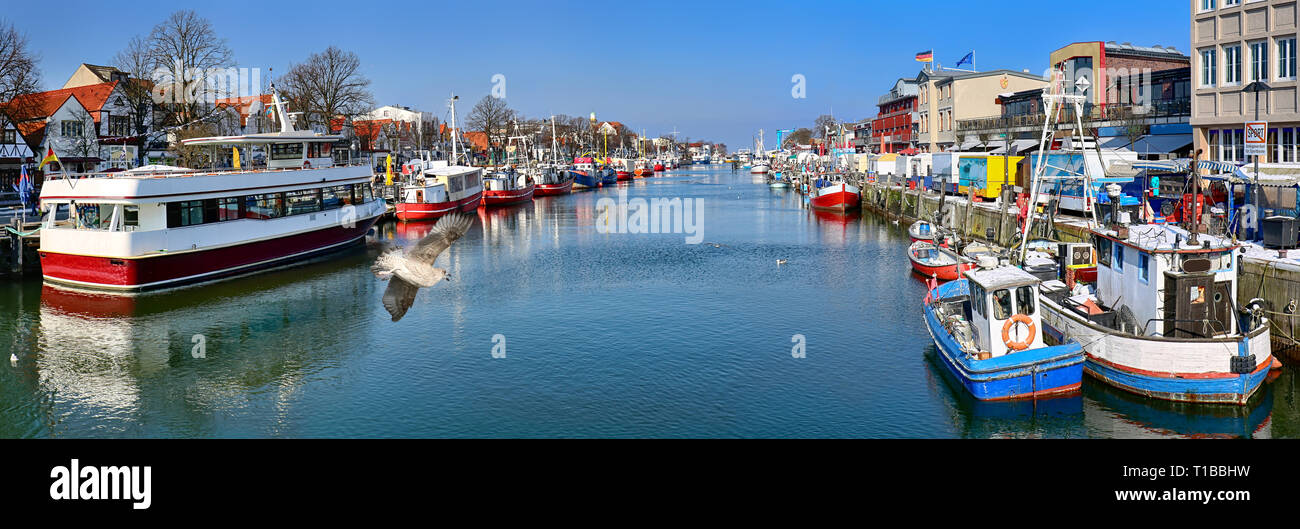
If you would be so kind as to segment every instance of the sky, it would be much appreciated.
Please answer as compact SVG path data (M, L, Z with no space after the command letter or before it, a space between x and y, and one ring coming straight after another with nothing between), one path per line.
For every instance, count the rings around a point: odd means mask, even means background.
M914 77L920 69L915 53L933 49L937 61L948 67L973 50L979 71L1003 68L1043 73L1052 50L1077 41L1110 41L1169 46L1189 52L1190 1L1184 0L1093 0L1080 9L1050 9L1051 3L1028 1L933 0L923 3L866 0L801 2L615 1L589 2L496 0L476 1L277 2L230 0L203 3L91 2L61 0L56 8L40 2L13 2L0 16L23 31L38 54L45 88L59 89L80 63L109 64L132 35L145 35L174 9L190 8L209 20L233 52L237 66L280 72L331 45L357 53L378 105L406 105L446 119L446 99L453 92L460 96L459 115L494 88L493 76L503 75L507 104L532 118L563 114L618 121L652 137L677 131L677 137L726 143L731 150L748 147L763 128L768 148L775 144L774 130L810 127L818 115L829 114L848 122L875 116L877 99L900 77ZM805 98L793 98L794 75L803 75ZM75 12L74 24L56 23Z

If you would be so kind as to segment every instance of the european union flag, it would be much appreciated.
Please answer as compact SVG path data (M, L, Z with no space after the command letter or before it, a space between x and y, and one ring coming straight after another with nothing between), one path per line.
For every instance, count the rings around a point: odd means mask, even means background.
M973 51L964 56L963 58L956 63L955 68L960 68L963 64L968 65L972 67L974 66Z

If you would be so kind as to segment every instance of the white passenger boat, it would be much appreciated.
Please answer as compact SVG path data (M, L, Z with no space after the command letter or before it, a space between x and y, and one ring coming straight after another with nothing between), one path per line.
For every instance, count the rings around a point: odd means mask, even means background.
M272 99L281 124L281 132L183 140L184 145L247 149L254 145L268 150L266 167L217 170L190 170L148 167L114 173L47 175L41 194L41 205L47 212L66 205L72 213L70 220L58 221L50 214L41 231L40 256L44 278L49 282L81 288L127 292L173 287L242 274L324 254L360 242L385 209L384 201L373 196L370 184L371 170L367 165L335 165L330 149L341 137L294 129L277 94Z

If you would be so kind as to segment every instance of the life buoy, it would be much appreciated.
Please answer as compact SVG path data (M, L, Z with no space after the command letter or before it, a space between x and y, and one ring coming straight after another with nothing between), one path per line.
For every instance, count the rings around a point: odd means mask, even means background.
M311 165L309 161L308 160L304 160L303 164L303 168L306 169L310 169L311 167Z
M1015 314L1005 322L1002 328L1002 338L1007 347L1015 351L1021 351L1027 349L1034 340L1036 333L1036 327L1032 319L1027 314ZM1010 330L1017 322L1022 323L1028 327L1028 338L1024 341L1012 341L1010 335Z

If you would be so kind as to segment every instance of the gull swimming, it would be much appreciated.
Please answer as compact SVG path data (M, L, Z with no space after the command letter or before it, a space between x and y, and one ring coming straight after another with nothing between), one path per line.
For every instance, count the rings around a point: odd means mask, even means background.
M400 247L389 249L379 256L371 269L377 278L390 280L382 299L382 303L394 322L399 321L413 304L420 287L432 287L444 280L449 281L448 271L432 266L437 258L458 239L465 234L473 223L473 217L460 214L451 214L441 218L431 231L408 251Z

